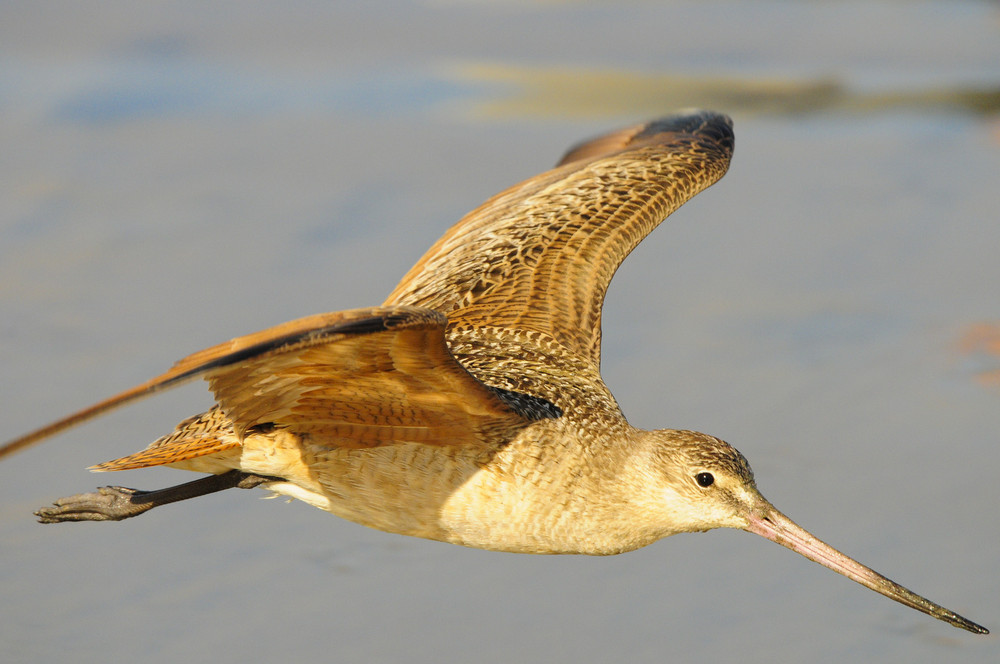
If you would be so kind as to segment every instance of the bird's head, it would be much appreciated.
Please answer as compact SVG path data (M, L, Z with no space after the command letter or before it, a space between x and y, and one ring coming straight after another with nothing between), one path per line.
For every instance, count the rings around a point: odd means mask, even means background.
M662 536L683 532L695 532L724 527L741 529L764 537L798 553L898 602L973 633L989 633L986 629L908 590L821 541L780 512L758 491L752 470L743 454L722 440L693 431L659 430L643 433L638 442L635 469L645 485L638 500Z
M757 489L753 473L746 459L739 451L720 439L694 431L660 430L643 433L635 466L641 476L643 502L649 518L661 521L666 534L704 531L719 527L747 528L749 514L759 512L767 503Z

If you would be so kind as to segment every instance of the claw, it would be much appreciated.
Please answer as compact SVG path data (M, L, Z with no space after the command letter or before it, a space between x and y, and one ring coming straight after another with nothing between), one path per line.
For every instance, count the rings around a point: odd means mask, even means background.
M134 498L147 492L120 486L107 486L98 488L97 492L83 493L58 499L51 507L44 507L35 512L40 523L56 523L70 521L95 521L120 520L135 516L152 508L155 504L151 502L134 502Z

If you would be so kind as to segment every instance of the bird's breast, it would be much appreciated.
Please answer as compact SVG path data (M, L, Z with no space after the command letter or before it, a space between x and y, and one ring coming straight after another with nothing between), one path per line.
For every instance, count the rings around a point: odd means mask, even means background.
M598 444L583 445L573 427L557 420L543 420L523 429L517 437L495 451L443 445L399 444L363 449L348 449L313 444L292 434L264 441L249 437L244 442L242 469L249 472L285 477L288 481L269 485L270 490L304 501L346 519L381 530L485 549L530 553L577 553L603 555L634 549L651 541L632 532L625 502L616 492L615 463L604 456Z

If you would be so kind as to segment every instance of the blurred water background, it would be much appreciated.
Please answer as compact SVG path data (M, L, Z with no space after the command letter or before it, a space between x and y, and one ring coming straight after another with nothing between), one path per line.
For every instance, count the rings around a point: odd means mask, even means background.
M448 226L491 194L551 166L571 143L609 129L695 105L734 116L738 148L729 175L678 212L630 257L611 287L605 312L603 374L635 426L699 429L726 438L750 458L765 496L815 534L920 593L999 630L1000 358L990 339L1000 315L1000 8L993 2L963 0L854 2L284 2L6 2L0 8L0 416L7 438L157 374L188 352L301 315L379 304L401 275ZM4 662L335 661L339 662L998 661L997 637L973 637L889 601L760 538L734 531L674 537L631 554L608 558L524 556L477 551L371 531L300 504L258 500L262 492L233 491L165 508L126 523L39 527L30 512L53 499L110 482L152 489L192 479L178 471L150 470L94 477L84 467L136 450L212 402L203 385L193 385L124 410L0 464L0 656Z

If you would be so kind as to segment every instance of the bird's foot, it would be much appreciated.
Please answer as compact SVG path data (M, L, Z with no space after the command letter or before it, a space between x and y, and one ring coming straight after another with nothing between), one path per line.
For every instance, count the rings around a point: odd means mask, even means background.
M50 507L41 508L35 513L40 523L57 523L71 521L117 521L136 516L155 507L212 493L231 488L251 489L264 484L283 480L282 478L256 475L236 470L232 470L221 474L212 475L183 484L158 490L146 491L117 486L100 487L97 492L83 493L59 499Z
M154 507L156 503L151 501L141 502L142 495L150 492L117 486L106 486L98 489L97 492L83 493L58 499L49 507L44 507L35 512L40 523L56 523L70 521L103 521L112 520L117 521L138 515Z

